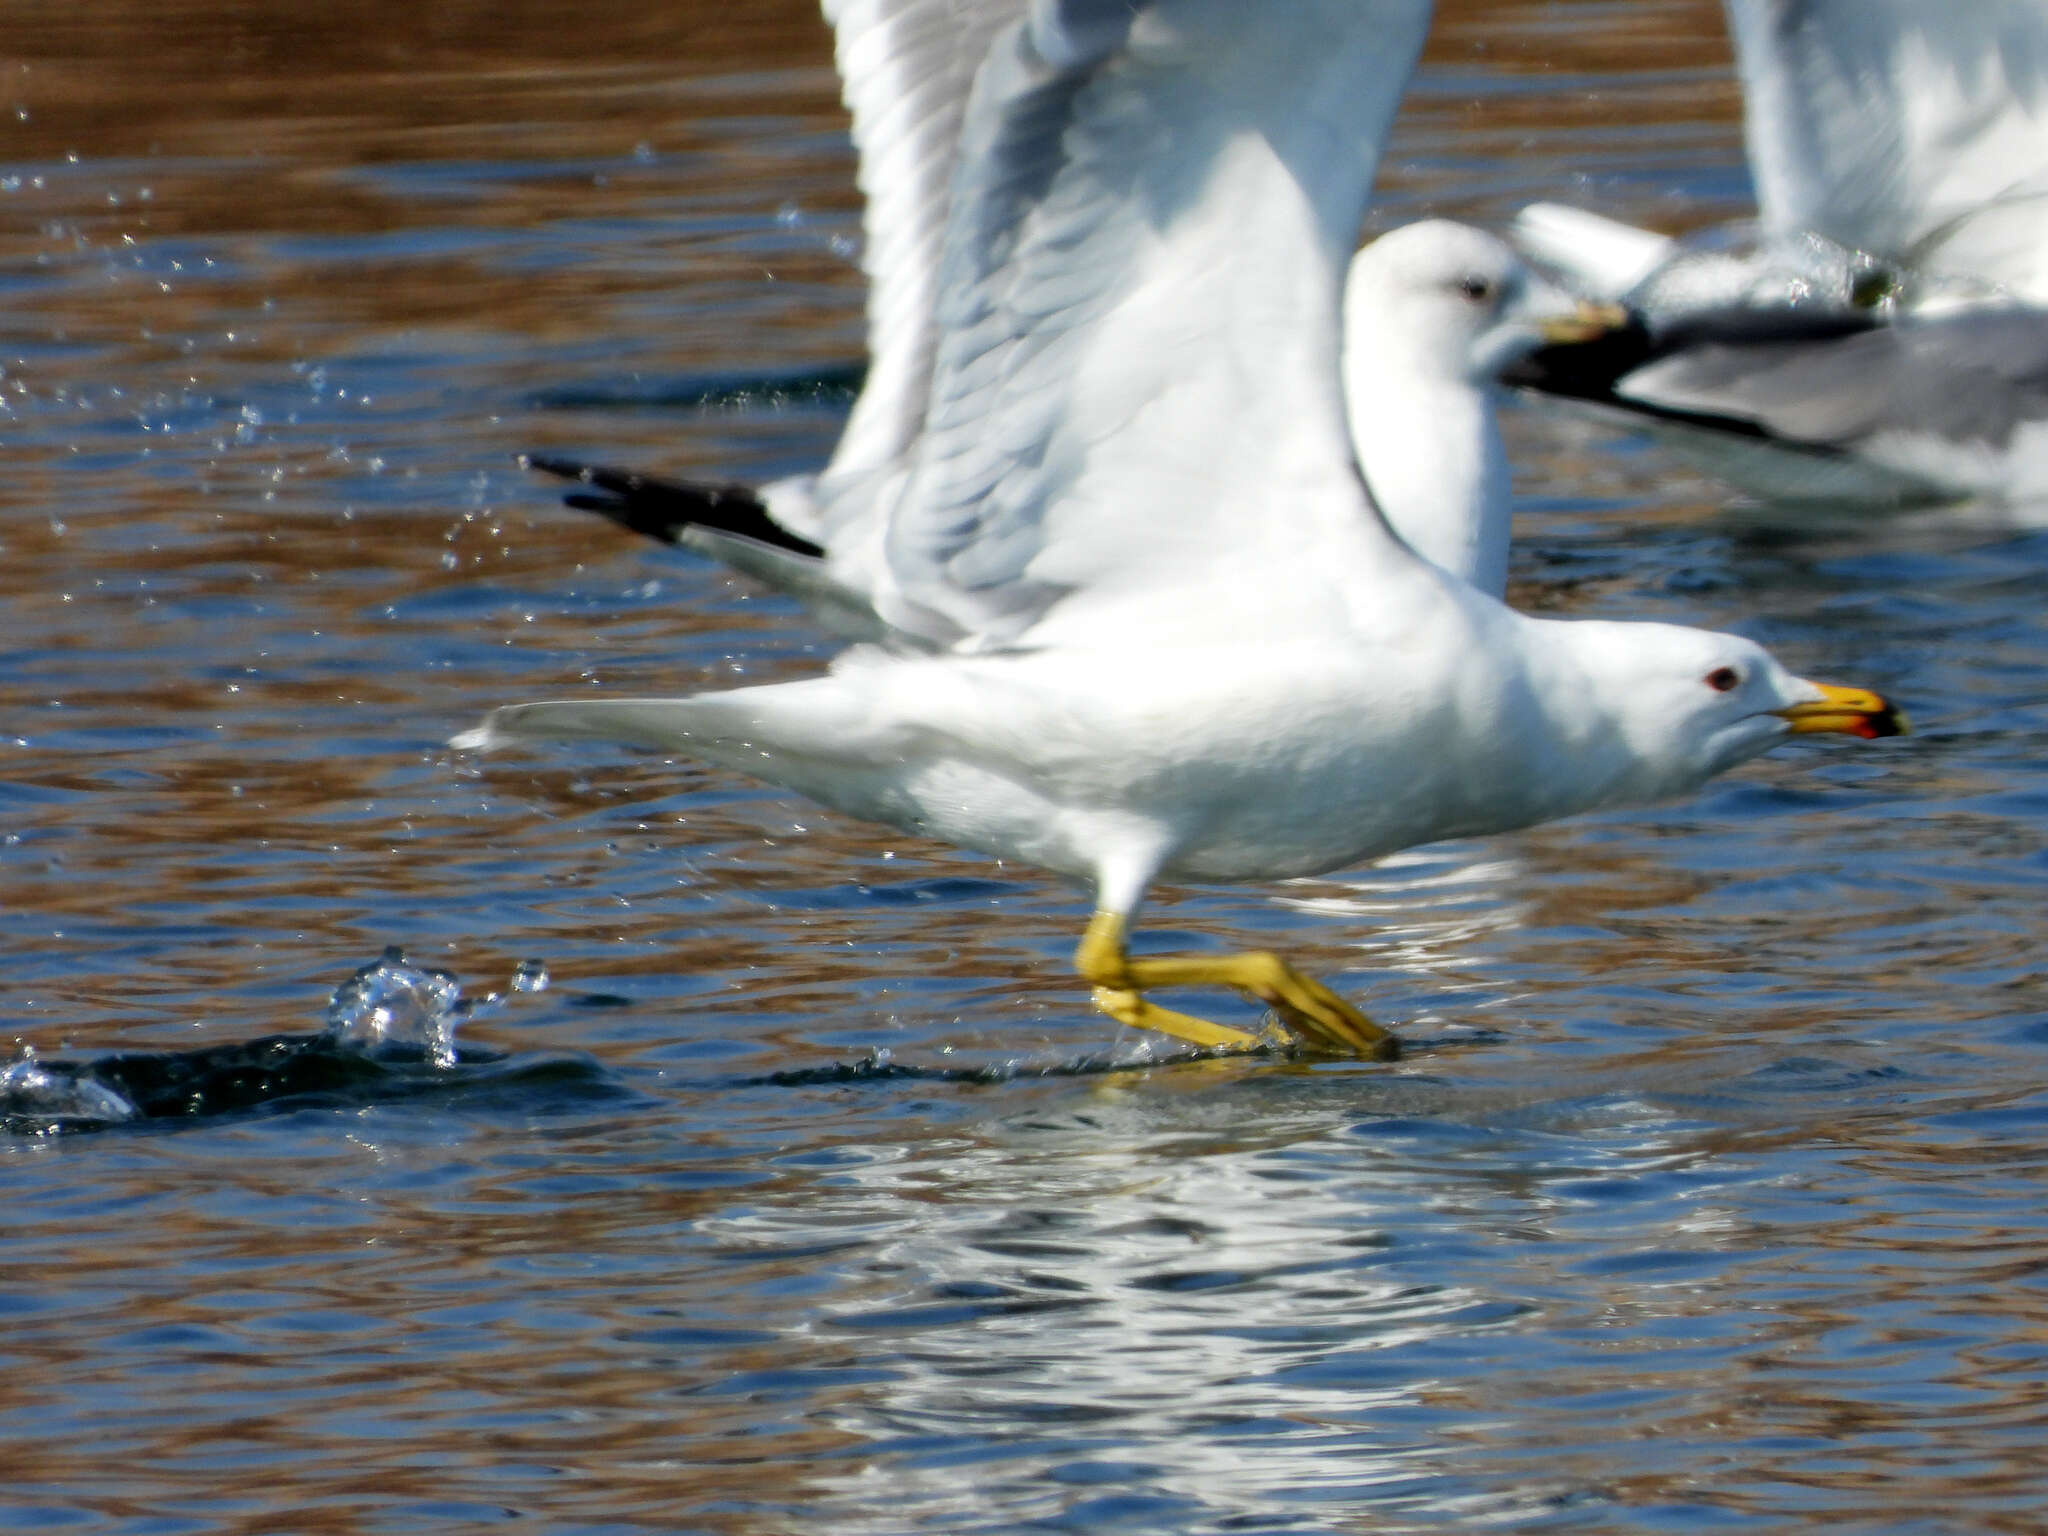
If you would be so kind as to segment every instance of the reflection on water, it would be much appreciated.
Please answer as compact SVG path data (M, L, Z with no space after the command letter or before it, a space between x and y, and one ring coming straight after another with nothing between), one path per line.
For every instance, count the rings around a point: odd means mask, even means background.
M440 744L494 702L582 688L676 689L801 672L831 648L781 603L568 513L512 464L530 447L742 479L811 467L830 449L860 346L857 204L824 32L801 0L705 6L35 4L18 10L0 125L0 409L10 454L0 565L0 866L7 1016L36 1059L247 1073L236 1053L317 1035L335 989L388 944L499 1004L464 1018L457 1064L78 1135L9 1141L5 1523L20 1530L433 1530L526 1516L559 1531L1682 1529L2033 1529L2042 1493L2044 912L2048 663L2039 508L1835 520L1730 508L1649 444L1533 412L1511 421L1523 495L1513 593L1529 608L1740 627L1806 670L1896 689L1924 729L1880 754L1798 745L1681 804L1426 850L1330 881L1160 893L1147 937L1190 949L1270 943L1341 983L1416 1047L1398 1067L1157 1060L1092 1014L1067 971L1083 902L1057 881L859 826L706 768L580 749L460 764ZM1538 194L1677 229L1740 213L1748 198L1713 0L1448 0L1374 219L1437 212L1495 222Z

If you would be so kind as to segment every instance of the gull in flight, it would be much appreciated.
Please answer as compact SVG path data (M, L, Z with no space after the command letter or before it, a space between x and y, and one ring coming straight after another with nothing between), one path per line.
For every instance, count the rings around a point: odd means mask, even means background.
M1350 444L1338 333L1342 283L1382 142L1428 23L1428 0L1302 0L1277 8L1227 0L828 0L866 189L872 370L832 462L810 487L805 558L878 632L810 679L674 698L568 700L497 708L458 747L583 737L696 756L760 775L843 811L1085 880L1096 899L1075 966L1114 1019L1215 1049L1260 1046L1266 1036L1165 1008L1149 994L1176 987L1230 987L1265 1005L1309 1049L1390 1055L1393 1038L1334 992L1272 954L1132 956L1126 939L1144 892L1157 880L1235 881L1319 874L1434 839L1507 830L1597 806L1677 795L1797 732L1896 735L1904 721L1880 694L1800 680L1750 641L1671 625L1530 619L1414 553L1376 509Z
M1517 243L1585 293L1629 303L1645 323L1595 349L1547 350L1513 372L1515 382L1614 411L1670 440L1721 478L1765 497L1906 503L1980 494L2022 498L2048 493L2048 11L2036 0L1974 0L1963 6L1920 0L1725 0L1744 96L1747 152L1759 203L1754 252L1698 248L1568 207L1534 204L1516 219Z

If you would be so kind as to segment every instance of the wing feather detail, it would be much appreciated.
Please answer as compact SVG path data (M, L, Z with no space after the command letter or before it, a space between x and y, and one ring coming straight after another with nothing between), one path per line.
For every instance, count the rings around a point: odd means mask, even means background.
M1846 246L1952 273L1984 278L2037 301L2048 301L2048 11L2036 0L1971 0L1964 4L1932 4L1925 0L1726 0L1744 91L1749 155L1766 232L1783 237L1811 230Z
M979 644L1009 644L1069 597L1192 591L1251 558L1270 574L1311 564L1378 523L1358 482L1344 423L1337 357L1340 286L1385 135L1428 24L1428 0L1291 0L1284 14L1232 0L1041 0L993 40L968 98L934 304L936 335L924 432L888 519L882 555L892 587L881 603L890 622Z
M1023 16L1028 0L824 0L824 14L835 30L836 59L859 159L858 184L865 198L863 268L868 278L869 376L836 451L829 474L845 478L883 469L900 459L922 430L931 370L938 272L958 158L961 123L974 76L993 36Z

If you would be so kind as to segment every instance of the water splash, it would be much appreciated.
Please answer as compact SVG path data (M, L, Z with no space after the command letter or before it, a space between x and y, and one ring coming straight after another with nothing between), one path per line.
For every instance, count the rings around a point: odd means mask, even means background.
M439 1069L452 1068L458 1060L454 1030L474 1009L460 998L460 982L448 972L411 966L398 946L390 946L378 960L360 968L336 989L326 1009L326 1033L331 1039L381 1059L413 1059L421 1055Z
M328 1000L321 1029L308 1033L283 1033L186 1050L111 1052L77 1059L41 1058L30 1048L0 1072L0 1134L36 1136L171 1119L188 1121L230 1113L266 1112L318 1103L364 1103L423 1095L545 1092L549 1096L617 1093L594 1063L555 1056L507 1057L498 1051L456 1044L457 1027L501 1005L502 994L489 991L474 1001L463 998L459 981L446 971L414 966L395 945L342 981ZM549 985L546 964L538 959L523 961L508 984L512 993L537 993Z
M47 1065L36 1057L33 1047L24 1045L21 1056L0 1071L0 1123L26 1126L42 1131L116 1124L138 1118L141 1112L122 1095L69 1063Z

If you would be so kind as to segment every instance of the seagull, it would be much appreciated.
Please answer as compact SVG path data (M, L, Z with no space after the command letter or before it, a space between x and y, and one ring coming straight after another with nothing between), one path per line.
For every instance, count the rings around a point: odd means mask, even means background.
M1519 365L1512 378L1527 388L1591 403L1664 437L1724 480L1766 497L1909 504L1983 495L2020 499L2048 493L2048 13L2034 0L1976 0L1963 7L1934 7L1921 0L1725 0L1744 94L1747 152L1759 203L1753 250L1729 248L1725 233L1683 244L1579 210L1536 203L1516 218L1516 243L1585 294L1628 303L1644 320L1634 334L1581 353L1549 349Z
M1353 450L1376 507L1393 530L1414 552L1497 599L1505 592L1510 539L1511 477L1498 419L1503 372L1543 348L1579 346L1623 327L1629 317L1619 306L1581 301L1538 277L1507 242L1470 226L1446 220L1425 220L1400 227L1365 246L1350 262L1343 299L1342 361L1346 408Z
M1403 226L1366 245L1351 261L1344 290L1342 358L1347 412L1354 451L1380 513L1409 547L1448 572L1499 598L1505 591L1512 511L1511 478L1498 420L1502 372L1545 347L1574 347L1627 325L1628 313L1617 305L1588 302L1540 279L1506 241L1468 225L1433 218ZM795 476L756 490L739 484L675 481L548 454L527 454L524 464L578 484L565 500L657 540L694 549L794 596L841 637L917 644L917 637L891 633L856 591L832 579L816 515L818 476ZM849 537L843 515L837 536Z
M1172 1010L1150 995L1174 987L1230 987L1273 1010L1287 1043L1334 1054L1384 1058L1395 1040L1339 994L1270 953L1133 956L1127 939L1144 893L1158 880L1243 881L1315 875L1436 839L1502 831L1600 806L1677 795L1796 733L1899 734L1904 718L1877 692L1803 681L1747 639L1666 625L1525 617L1409 549L1375 507L1349 443L1338 329L1343 278L1394 107L1428 26L1428 0L1299 0L1284 8L1190 0L828 0L866 187L874 370L807 510L829 576L884 627L815 677L676 698L580 699L502 706L453 742L460 750L579 737L691 755L766 778L849 814L1070 876L1095 895L1074 965L1110 1018L1213 1050L1258 1049L1270 1035ZM938 127L958 143L943 178L924 159Z

